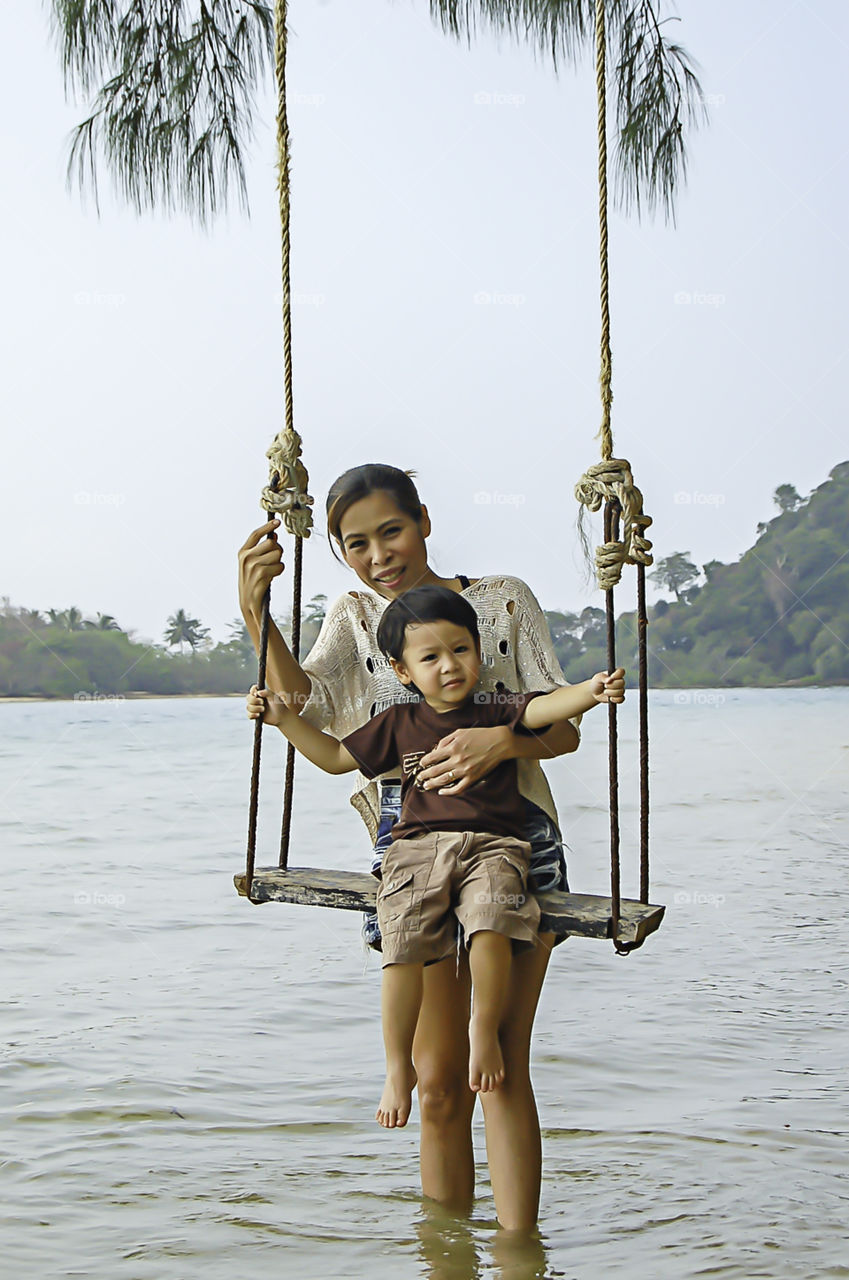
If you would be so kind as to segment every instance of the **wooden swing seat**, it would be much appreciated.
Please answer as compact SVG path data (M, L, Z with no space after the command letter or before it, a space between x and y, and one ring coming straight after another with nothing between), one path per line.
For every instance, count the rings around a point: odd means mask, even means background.
M250 900L256 904L270 901L360 911L374 911L377 880L370 874L306 867L282 869L276 866L255 869ZM542 915L540 929L561 936L578 936L602 939L610 939L611 899L601 896L555 892L537 895ZM618 938L621 942L638 944L660 927L665 907L623 899L621 903ZM238 893L246 897L246 875L242 873L233 877Z

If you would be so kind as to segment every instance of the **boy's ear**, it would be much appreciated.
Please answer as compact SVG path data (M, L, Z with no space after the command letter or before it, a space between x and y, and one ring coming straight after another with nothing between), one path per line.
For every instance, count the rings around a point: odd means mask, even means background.
M394 673L401 683L407 685L412 683L412 678L401 660L390 657L389 661Z

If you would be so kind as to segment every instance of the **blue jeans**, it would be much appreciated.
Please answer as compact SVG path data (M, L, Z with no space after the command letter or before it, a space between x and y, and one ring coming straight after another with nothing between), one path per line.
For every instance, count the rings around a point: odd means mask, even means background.
M529 886L536 894L557 890L569 892L565 856L561 838L553 821L541 808L526 799L526 822L521 837L531 845L531 856L528 880ZM384 851L391 842L391 829L400 818L401 800L401 782L389 781L380 784L381 808L377 840L374 846L371 867L372 873L379 878ZM363 936L367 946L381 950L381 936L376 913L364 913Z

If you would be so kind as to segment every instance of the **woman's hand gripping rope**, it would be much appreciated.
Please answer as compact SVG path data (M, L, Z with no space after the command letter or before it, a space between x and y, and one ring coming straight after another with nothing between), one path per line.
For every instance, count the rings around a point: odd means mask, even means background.
M273 579L283 573L282 549L276 538L276 533L281 521L274 517L251 533L239 552L239 597L242 608L258 619L261 614L265 595Z

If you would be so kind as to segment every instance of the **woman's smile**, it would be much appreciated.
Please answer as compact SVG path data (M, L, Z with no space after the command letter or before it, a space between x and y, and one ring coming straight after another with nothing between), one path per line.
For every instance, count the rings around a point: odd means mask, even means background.
M394 588L399 584L405 572L405 567L397 567L379 574L373 575L373 580L385 587Z

